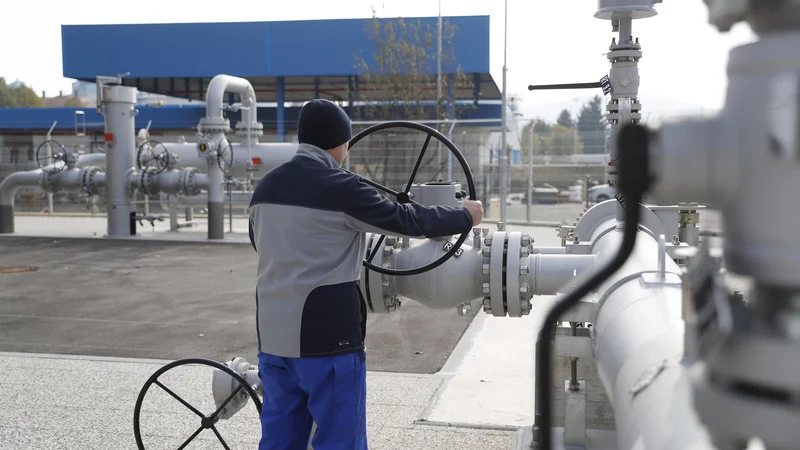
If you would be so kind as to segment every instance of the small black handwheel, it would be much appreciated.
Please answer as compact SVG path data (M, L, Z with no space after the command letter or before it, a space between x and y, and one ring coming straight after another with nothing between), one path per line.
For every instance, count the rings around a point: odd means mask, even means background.
M219 149L216 156L218 165L223 172L227 173L233 167L234 159L232 143L226 139L223 139L220 143Z
M136 161L138 170L143 170L150 168L155 169L155 174L161 173L169 167L170 163L170 156L169 152L164 144L158 141L150 140L144 143L138 148Z
M178 449L183 449L200 434L206 429L211 429L225 449L229 449L229 447L216 427L220 414L228 403L244 389L252 400L260 416L262 404L257 394L244 378L227 366L216 361L200 358L188 358L169 363L158 370L146 381L140 392L135 405L133 422L134 428L134 435L138 450L145 450L140 428L141 409L145 395L152 385L156 385L195 414L200 418L200 426ZM239 385L217 409L209 415L205 415L158 380L161 375L169 370L182 365L205 365L221 370L237 381Z
M65 169L67 165L66 163L67 155L65 147L57 141L50 140L42 142L37 148L36 153L36 161L39 168L53 173L57 173ZM48 164L46 152L41 151L49 144L51 146L52 156L52 163Z
M365 183L394 197L398 203L414 203L410 195L410 191L431 139L434 138L441 142L454 156L464 171L467 183L469 199L475 199L477 195L471 170L464 156L452 141L435 129L419 123L407 121L389 121L372 126L362 131L352 138L349 144L350 149L367 136L376 132L392 128L409 128L421 131L427 134L426 138L404 190L399 192L388 188L374 181L362 178ZM380 237L363 263L366 268L381 274L397 276L408 276L423 273L439 266L456 254L470 233L468 229L458 239L449 251L436 260L419 268L405 269L393 269L381 267L372 263L372 261L379 250L383 248L384 234Z

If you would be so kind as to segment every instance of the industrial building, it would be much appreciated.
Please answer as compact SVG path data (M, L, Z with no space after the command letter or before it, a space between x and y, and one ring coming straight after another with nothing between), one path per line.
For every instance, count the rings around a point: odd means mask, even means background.
M407 119L426 122L448 136L464 152L483 192L498 181L491 179L492 166L497 166L500 143L501 111L501 91L490 73L489 16L443 17L444 26L454 34L443 43L440 73L436 39L421 39L418 43L425 60L415 73L403 73L405 66L389 67L380 60L401 46L389 42L387 27L436 34L438 17L229 23L144 24L122 25L62 25L63 77L75 79L72 95L91 105L95 98L95 77L124 75L123 84L139 89L136 129L147 129L151 139L167 142L183 141L194 142L196 126L205 113L205 92L211 78L220 73L246 78L255 87L258 103L257 120L264 125L262 142L293 142L297 115L303 103L316 97L338 102L354 120L354 133L375 121ZM103 150L103 119L94 108L48 108L0 108L0 178L15 171L36 169L36 152L48 133L57 144L91 154ZM521 154L514 121L508 126L512 165L521 163ZM228 95L226 115L234 124L243 114L237 107L238 98ZM401 78L409 90L400 94L387 91L387 78ZM410 100L419 105L411 116L403 103ZM437 117L437 86L441 91L441 109ZM434 123L436 117L456 123ZM327 36L324 40L310 37L319 34Z

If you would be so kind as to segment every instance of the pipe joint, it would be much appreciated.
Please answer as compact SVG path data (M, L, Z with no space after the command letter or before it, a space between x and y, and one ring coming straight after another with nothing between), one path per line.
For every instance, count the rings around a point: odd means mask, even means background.
M198 131L204 134L218 132L227 132L231 130L230 125L230 120L223 117L205 117L200 120L198 127Z
M105 173L97 167L88 167L82 170L81 183L84 191L91 195L97 195L103 193L105 189L105 182L106 180Z
M263 136L263 124L259 122L246 123L243 121L241 121L236 124L236 136L242 138L254 138L256 139Z
M191 167L181 170L181 178L180 182L182 187L182 194L192 196L199 195L202 190L203 184L200 179L202 175L198 169Z

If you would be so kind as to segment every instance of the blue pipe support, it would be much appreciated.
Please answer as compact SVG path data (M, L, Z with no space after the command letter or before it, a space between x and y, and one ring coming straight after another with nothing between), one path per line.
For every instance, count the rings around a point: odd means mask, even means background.
M276 121L277 137L279 142L285 142L285 125L284 121L285 117L285 79L282 75L277 78L277 86L276 90L277 100L277 114Z

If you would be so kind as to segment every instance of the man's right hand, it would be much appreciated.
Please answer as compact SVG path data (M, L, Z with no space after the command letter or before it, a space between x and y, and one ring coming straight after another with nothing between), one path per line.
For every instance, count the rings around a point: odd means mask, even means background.
M462 206L468 210L472 217L473 221L473 226L477 226L481 223L483 216L483 209L481 201L476 201L467 199L463 201Z

